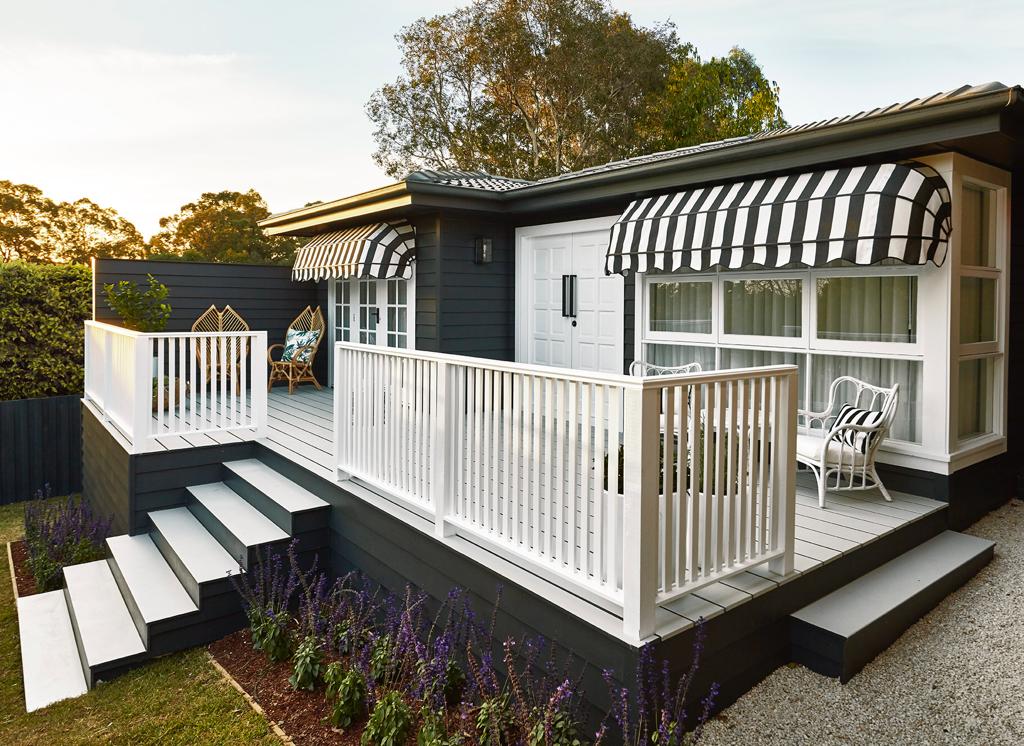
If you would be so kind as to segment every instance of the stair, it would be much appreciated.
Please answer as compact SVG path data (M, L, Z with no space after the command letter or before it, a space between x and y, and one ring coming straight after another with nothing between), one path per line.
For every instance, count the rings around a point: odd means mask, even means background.
M108 679L152 657L212 641L240 627L245 622L232 578L248 568L265 546L284 548L293 537L298 537L300 550L308 554L321 550L326 536L330 505L254 458L222 465L223 481L187 487L185 505L149 512L150 532L107 538L108 558L65 568L65 589L17 599L26 708L30 712L62 699L79 696L98 681Z
M994 542L952 531L944 532L792 614L790 618L790 640L793 660L823 675L839 678L844 684L951 592L965 583L992 559Z
M26 711L31 712L58 701L84 694L88 689L80 660L64 592L59 590L18 598L17 605Z

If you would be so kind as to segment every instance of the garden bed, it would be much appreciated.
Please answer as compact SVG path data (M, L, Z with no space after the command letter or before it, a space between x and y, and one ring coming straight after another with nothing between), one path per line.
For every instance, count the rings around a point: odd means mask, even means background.
M24 539L10 542L10 551L13 568L14 580L19 597L37 594L36 582L30 568L27 544Z
M314 691L296 691L289 683L293 668L290 660L274 664L263 654L252 647L250 630L245 629L214 642L208 648L215 661L223 667L264 711L268 719L277 724L297 746L309 743L358 744L364 722L359 722L342 733L332 728L328 720L331 708L321 689Z

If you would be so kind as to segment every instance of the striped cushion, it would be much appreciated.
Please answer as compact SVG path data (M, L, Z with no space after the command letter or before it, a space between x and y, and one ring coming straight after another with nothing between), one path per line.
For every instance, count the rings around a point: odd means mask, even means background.
M840 426L850 424L872 427L878 426L882 420L882 412L857 408L849 404L843 404L835 420L835 426ZM861 453L865 454L873 439L878 435L874 433L867 433L850 430L844 430L837 435L839 440L853 447Z

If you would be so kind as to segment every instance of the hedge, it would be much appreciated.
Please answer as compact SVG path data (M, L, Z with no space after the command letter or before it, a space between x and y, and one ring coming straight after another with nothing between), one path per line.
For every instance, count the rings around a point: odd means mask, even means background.
M19 399L82 393L83 387L83 321L91 317L91 275L88 266L66 264L50 265L13 262L0 264L0 400Z

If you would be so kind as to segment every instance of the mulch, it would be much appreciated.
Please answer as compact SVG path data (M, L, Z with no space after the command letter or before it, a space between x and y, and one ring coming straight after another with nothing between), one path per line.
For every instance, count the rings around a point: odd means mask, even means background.
M253 650L249 630L245 629L212 643L208 649L215 659L265 711L269 719L274 722L297 744L333 744L358 745L364 723L357 723L343 733L334 730L329 723L330 708L322 685L314 692L293 690L288 680L292 673L291 661L272 663L261 652Z
M26 596L36 594L37 590L35 580L29 565L29 556L26 542L22 539L11 543L11 553L14 565L14 573L19 596Z

